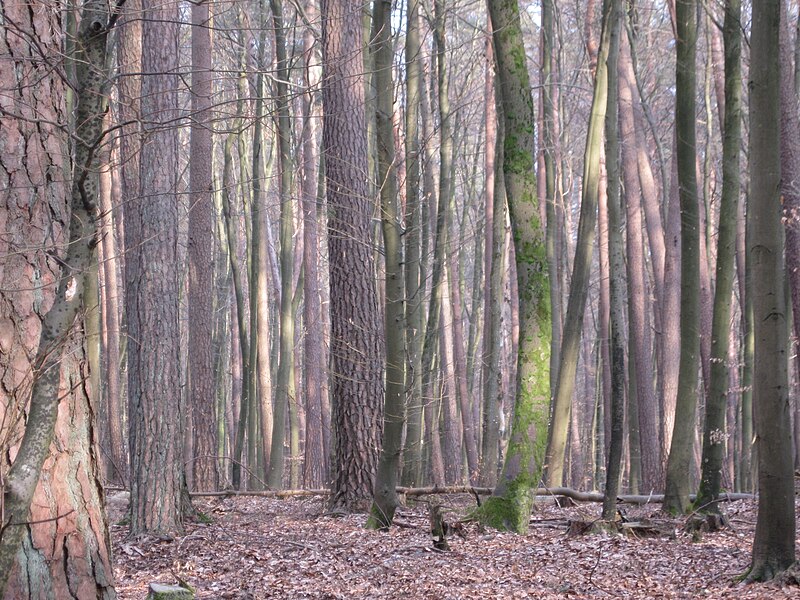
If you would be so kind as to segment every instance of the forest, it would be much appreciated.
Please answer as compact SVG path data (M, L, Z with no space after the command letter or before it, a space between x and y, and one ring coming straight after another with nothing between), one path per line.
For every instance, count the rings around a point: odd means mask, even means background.
M800 597L796 552L796 477L800 468L800 2L784 0L2 0L0 18L0 600L150 598L503 598Z

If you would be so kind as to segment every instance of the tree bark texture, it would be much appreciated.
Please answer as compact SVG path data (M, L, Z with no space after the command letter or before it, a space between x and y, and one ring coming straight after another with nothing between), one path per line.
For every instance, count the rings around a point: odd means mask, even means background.
M0 460L3 499L0 529L0 597L17 599L54 597L115 598L108 532L103 512L94 424L95 404L86 365L85 329L81 331L86 304L87 276L96 275L97 209L99 201L98 154L93 151L102 138L107 85L106 40L111 25L106 3L87 2L75 42L75 142L71 193L63 182L69 180L68 153L62 131L54 124L66 121L65 89L51 62L59 59L61 27L55 10L45 3L0 6L3 23L12 24L17 34L4 36L0 46L0 85L5 91L2 101L0 156L2 189L7 190L0 216L3 237L0 247L4 259L0 270L0 447L5 449Z
M128 322L128 375L131 423L131 533L173 533L182 531L181 488L183 470L181 396L179 369L179 339L178 212L177 191L178 137L176 129L164 126L178 116L178 7L176 3L160 4L145 0L143 4L141 109L143 143L140 155L140 192L144 200L126 206L126 302Z
M373 211L368 170L360 3L350 0L322 0L323 70L323 150L326 168L326 185L329 210L329 254L331 311L332 401L334 456L331 508L347 511L365 507L371 499L382 430L382 376L383 354L374 270L370 222Z
M212 358L212 301L213 297L212 274L214 220L212 190L212 149L211 114L212 90L210 17L208 1L192 4L192 84L191 88L192 118L190 145L191 159L189 163L190 199L188 244L189 274L188 312L189 316L189 403L192 412L193 434L193 459L192 466L194 488L198 490L215 490L219 484L216 462L215 379Z
M749 223L750 229L749 247L752 260L752 279L755 349L753 392L756 448L758 463L758 512L749 581L771 580L795 561L795 520L793 464L788 377L787 309L784 290L785 281L784 240L780 191L781 173L780 73L779 44L781 13L779 0L762 0L753 5L753 31L751 40L750 97L750 155L751 159Z
M695 113L697 16L695 0L676 0L677 46L675 120L676 124L678 176L681 214L681 243L680 356L675 424L667 467L665 493L665 510L684 514L689 508L689 491L694 439L698 385L697 361L699 356L700 334L699 208L696 175L696 117Z
M504 118L504 176L513 233L519 304L519 345L517 357L516 393L510 440L502 472L493 496L484 506L484 515L491 524L519 532L527 530L533 495L540 476L544 452L543 436L548 420L549 389L550 307L544 232L540 221L536 194L534 136L535 118L520 23L519 8L516 0L491 3L489 7L492 23Z

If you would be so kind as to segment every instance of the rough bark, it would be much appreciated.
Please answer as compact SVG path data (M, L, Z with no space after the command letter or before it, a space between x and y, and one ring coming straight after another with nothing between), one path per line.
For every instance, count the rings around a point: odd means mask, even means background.
M58 57L61 30L56 11L44 4L0 7L3 23L12 24L16 35L5 35L0 43L0 84L6 92L0 106L2 186L7 191L0 217L5 235L0 245L4 258L0 273L0 447L6 449L0 461L3 499L0 529L0 598L80 597L115 598L107 526L103 513L94 424L94 403L86 365L85 328L81 331L86 305L87 277L96 272L97 220L99 193L97 145L102 142L107 76L106 37L115 20L110 18L106 2L86 3L75 43L75 103L74 170L69 193L63 182L69 177L65 139L57 123L66 121L65 88L50 62ZM37 44L26 42L38 33Z
M126 301L128 324L128 376L130 407L131 489L131 534L174 533L182 530L181 484L183 471L181 399L179 368L180 345L179 336L178 213L177 188L178 140L177 129L163 126L178 116L178 52L178 5L144 1L143 5L141 102L143 143L140 155L140 193L146 200L126 205Z
M373 211L369 191L360 4L352 0L322 0L323 92L323 151L326 163L326 185L329 208L329 253L331 306L332 406L334 433L334 468L331 507L340 510L364 509L371 499L381 437L382 375L383 355L370 235L370 220Z
M191 34L192 68L191 95L192 123L191 127L189 172L190 202L188 243L189 273L188 310L189 316L189 396L193 425L193 456L192 468L194 489L211 490L218 488L218 476L215 457L216 453L215 384L212 357L212 282L213 234L214 223L212 189L212 133L210 128L212 93L210 18L208 2L192 4L192 27Z

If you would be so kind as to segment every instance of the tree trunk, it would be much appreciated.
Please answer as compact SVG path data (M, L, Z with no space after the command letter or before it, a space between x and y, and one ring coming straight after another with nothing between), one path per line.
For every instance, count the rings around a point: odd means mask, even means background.
M517 58L525 55L517 0L489 3L505 122L504 173L513 233L518 288L520 328L517 362L515 407L509 443L501 477L493 495L483 506L483 515L490 524L521 533L527 531L534 490L539 480L543 456L541 439L547 426L549 390L550 307L544 234L540 221L536 196L534 136L535 118L526 61Z
M622 466L621 462L624 438L625 379L624 305L625 293L623 276L624 266L624 249L622 237L622 218L620 184L620 155L618 112L624 115L625 109L619 105L619 91L625 84L619 85L618 72L618 63L620 55L620 24L622 13L620 0L606 0L604 10L605 26L608 30L608 111L605 119L608 214L608 244L611 273L610 290L610 340L612 382L611 399L611 434L606 473L606 484L603 501L602 518L607 521L612 521L616 515L617 496L620 486Z
M425 287L422 278L422 258L421 247L423 222L421 218L419 121L421 85L419 18L420 0L407 0L406 42L405 47L406 70L405 149L406 193L405 267L406 305L406 342L408 355L407 400L408 407L405 444L403 450L403 466L402 481L404 485L419 485L422 480L423 400L422 395L422 350L425 321L422 295Z
M275 83L277 94L276 102L280 174L279 184L280 204L280 266L281 274L280 313L280 349L274 408L274 425L268 483L271 489L281 489L283 479L286 417L290 402L295 402L294 375L292 367L294 359L293 264L293 246L292 241L294 233L293 220L291 138L291 124L289 107L288 84L290 78L281 0L270 0L273 19L278 78Z
M191 195L190 200L188 245L189 263L189 357L189 401L193 422L193 445L194 455L192 465L193 481L195 490L216 490L218 485L216 462L215 382L212 360L212 280L213 232L214 223L212 189L212 133L210 128L212 92L210 17L208 2L192 4L192 80L191 95L193 120L191 128L189 174Z
M558 376L553 394L552 417L547 444L547 480L550 485L559 485L563 484L564 463L569 417L574 390L583 324L595 238L600 174L600 160L604 122L606 114L608 75L606 62L608 54L608 33L605 29L601 35L597 68L595 73L593 97L584 154L584 167L582 179L581 208L575 254L560 355Z
M675 423L667 468L664 509L669 512L684 513L689 509L689 491L693 450L698 384L697 361L699 352L700 314L699 298L700 288L699 263L699 210L696 175L695 115L697 14L695 0L676 0L677 42L676 87L675 115L677 142L678 180L680 188L681 236L680 360Z
M104 86L107 80L106 40L112 25L105 2L86 3L75 46L75 125L74 169L69 202L64 182L69 176L64 135L50 124L66 121L64 85L40 51L58 51L60 27L57 14L34 6L0 6L0 17L18 31L0 41L0 58L11 67L1 71L0 84L19 113L4 113L0 119L4 141L0 182L6 193L0 216L2 230L8 233L0 242L3 259L0 269L0 368L4 388L0 400L0 446L5 449L0 464L3 481L3 522L0 528L0 597L18 599L73 596L90 592L96 598L115 598L108 533L103 511L93 416L95 411L85 360L85 335L80 314L85 309L86 279L96 262L98 191L98 159L92 149L102 136L106 99ZM51 31L53 36L32 46L27 40L38 31ZM63 236L52 246L52 232L60 230ZM13 463L9 465L12 447L16 449Z
M741 7L740 0L727 0L725 8L724 36L725 52L725 89L723 139L723 185L720 211L716 273L716 285L712 331L711 378L706 399L701 481L696 502L697 507L710 512L719 512L717 500L721 490L722 469L725 452L726 430L730 433L730 427L726 428L726 418L729 377L728 366L732 296L735 272L734 265L740 184L739 169L742 112L741 35L740 27Z
M322 284L319 271L319 264L318 203L322 197L318 182L319 176L318 157L318 119L321 113L318 95L314 90L319 83L321 71L317 64L318 57L311 28L307 26L303 32L305 63L304 82L306 89L303 99L303 113L304 125L302 131L303 168L301 185L303 216L303 262L304 308L303 319L305 332L304 341L304 392L306 407L306 427L304 473L304 486L313 489L328 484L328 449L324 443L324 429L328 426L323 419L323 396L326 392L324 381L327 373L323 333L324 326L320 288ZM308 0L305 7L306 13L312 21L318 16L314 0Z
M369 193L368 169L360 10L361 4L350 0L322 0L323 64L326 70L323 80L323 152L326 162L326 175L329 210L329 251L331 310L332 401L334 434L334 468L331 507L338 510L363 509L371 499L380 443L383 394L382 385L382 368L383 358L373 260L370 239L370 220L373 211Z
M758 512L749 581L760 581L772 579L795 562L795 522L792 444L788 394L786 305L784 291L785 273L780 188L781 177L780 68L778 43L782 13L779 0L764 0L754 6L751 44L750 95L751 133L750 137L751 203L748 213L751 237L749 243L753 269L753 303L755 334L754 386L755 428L758 465Z
M392 119L394 88L392 73L391 0L375 0L373 7L373 33L372 37L376 91L376 124L378 159L377 180L380 184L381 216L384 243L385 273L386 278L384 316L386 364L386 392L383 421L383 443L375 483L374 499L367 528L381 528L391 526L396 508L400 505L396 492L399 471L405 413L406 370L404 306L405 290L400 226L402 215L399 199L395 161L395 149Z
M627 231L627 262L629 333L630 355L635 357L635 374L630 383L636 386L635 398L637 402L638 428L640 440L642 488L645 493L660 491L663 485L663 473L660 452L658 406L654 391L654 372L647 315L649 302L646 287L645 245L643 228L642 201L643 190L640 182L639 159L635 142L634 95L636 91L631 85L632 63L627 36L623 36L620 42L619 117L620 136L626 143L621 144Z

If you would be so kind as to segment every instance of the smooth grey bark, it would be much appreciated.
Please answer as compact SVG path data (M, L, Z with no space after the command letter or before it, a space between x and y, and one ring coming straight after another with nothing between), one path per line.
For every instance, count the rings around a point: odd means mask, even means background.
M723 175L719 225L714 308L711 345L711 376L706 400L700 487L695 505L702 510L719 513L718 499L722 486L722 470L725 451L726 432L730 432L730 424L726 425L727 397L729 390L729 369L728 365L732 296L735 272L736 230L739 212L741 123L742 110L741 35L740 26L741 0L727 0L725 7L724 35L725 55L725 87L723 137Z
M676 0L677 48L675 117L676 125L678 175L681 215L681 249L680 356L675 424L667 467L664 509L669 512L684 514L690 507L689 491L695 427L698 386L697 362L700 342L700 287L699 210L696 174L696 68L695 64L697 33L696 0Z
M422 279L422 255L421 248L423 223L421 217L419 116L420 110L421 79L419 19L420 0L407 0L406 40L405 47L406 73L405 139L406 203L405 258L406 314L406 340L409 363L407 377L407 418L405 444L403 450L403 464L402 481L404 485L412 486L420 484L422 480L423 400L422 395L422 351L425 324L423 302L424 283Z
M286 48L286 34L283 21L282 0L270 0L275 40L275 51L277 63L276 101L279 157L280 237L280 268L281 282L280 305L280 347L274 406L274 419L268 481L270 489L280 489L282 485L286 431L286 416L290 401L295 402L294 373L293 367L294 355L294 333L295 323L293 301L294 278L293 251L294 220L292 195L293 165L291 147L291 121L288 84L290 77Z
M795 520L792 442L789 410L787 312L785 293L784 233L781 221L782 212L780 192L781 170L780 76L779 41L782 13L779 0L763 0L754 5L749 83L750 95L750 163L749 248L752 260L754 328L755 346L754 375L755 438L758 461L758 513L748 581L771 580L795 562Z
M621 462L624 438L625 374L624 307L625 287L622 275L624 268L624 249L622 237L622 217L620 183L620 161L618 109L618 71L621 11L620 0L605 0L604 17L608 31L607 67L608 71L608 110L605 120L608 217L608 241L610 270L610 347L612 382L611 397L611 436L607 461L606 482L603 499L602 518L607 521L612 521L616 515L616 508L622 472Z
M564 463L570 412L574 390L583 324L596 231L602 139L607 103L608 81L607 61L609 40L609 33L604 26L601 36L591 109L585 146L581 196L581 207L575 253L556 382L553 393L551 422L548 432L546 463L546 479L552 485L563 484Z
M401 228L402 211L399 203L397 177L395 163L395 145L392 118L394 84L392 75L391 0L375 0L373 6L373 30L372 39L377 96L376 101L376 124L378 159L377 170L381 202L381 221L384 243L385 271L385 295L384 318L386 363L385 378L386 392L383 419L383 443L374 486L374 498L366 528L385 528L392 524L395 509L401 505L396 493L399 472L403 430L406 416L405 395L406 373L404 305L405 291Z

